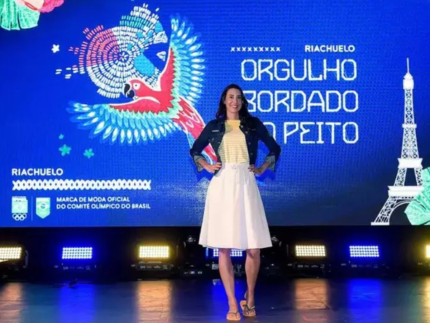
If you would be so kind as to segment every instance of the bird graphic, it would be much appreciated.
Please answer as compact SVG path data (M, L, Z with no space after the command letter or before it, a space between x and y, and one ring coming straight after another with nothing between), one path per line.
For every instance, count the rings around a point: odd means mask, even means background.
M72 121L79 123L79 128L91 130L90 137L100 136L102 142L131 146L158 140L178 131L185 132L190 148L205 126L204 120L193 105L201 92L204 70L201 46L197 41L197 37L192 34L192 26L177 18L171 18L172 31L166 55L166 64L151 84L142 76L142 71L149 70L154 74L154 68L147 58L143 56L142 51L135 55L129 50L133 47L129 44L125 46L127 53L119 47L114 51L118 60L126 61L132 59L136 72L131 74L121 86L123 96L133 100L125 103L107 103L90 105L72 101L67 111L73 114ZM130 28L126 30L127 26L119 26L110 32L113 38L127 34L130 39ZM209 144L202 153L210 163L216 162L216 154ZM133 32L142 38L142 31ZM119 45L125 42L118 40Z

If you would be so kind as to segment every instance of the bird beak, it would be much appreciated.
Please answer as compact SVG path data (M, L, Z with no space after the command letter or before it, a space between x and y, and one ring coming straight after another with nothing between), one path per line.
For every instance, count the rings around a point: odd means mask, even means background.
M135 95L134 91L132 89L130 84L126 83L124 86L123 93L125 96L129 98L133 98Z

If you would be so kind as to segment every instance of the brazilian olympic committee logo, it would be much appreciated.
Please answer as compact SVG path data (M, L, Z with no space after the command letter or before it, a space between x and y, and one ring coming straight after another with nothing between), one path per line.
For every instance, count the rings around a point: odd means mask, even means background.
M43 219L50 215L51 207L51 202L50 198L36 198L36 215Z
M27 197L23 196L15 196L13 197L12 198L12 211L11 209L12 214L12 218L16 221L23 221L27 218L28 212L28 202Z

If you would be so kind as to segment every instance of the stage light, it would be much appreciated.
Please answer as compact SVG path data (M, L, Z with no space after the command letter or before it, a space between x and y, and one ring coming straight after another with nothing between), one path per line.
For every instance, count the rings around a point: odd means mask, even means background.
M24 269L28 268L28 254L23 247L19 246L2 246L0 249L0 279L20 279L24 273Z
M72 259L92 259L93 253L93 248L91 247L64 247L62 251L62 258L63 260L67 259L71 260Z
M295 247L296 257L326 257L326 251L325 246L321 245L296 245Z
M327 253L325 245L317 244L297 244L292 248L293 252L289 252L289 256L287 262L285 272L294 276L312 275L319 276L317 277L326 275L331 272L331 265L328 261L327 257Z
M198 240L196 236L192 235L189 235L184 238L180 240L177 246L178 263L178 267L181 277L191 277L206 276L210 271L210 266L207 262L205 255L205 248L198 244Z
M54 265L54 269L62 271L62 278L66 279L70 278L68 273L72 273L74 279L77 274L81 278L90 278L93 271L97 270L97 266L93 253L93 247L87 246L83 247L69 246L66 247L62 247L61 251L61 255L58 260L58 262Z
M142 259L168 259L170 255L170 251L169 246L140 246L139 249L139 258Z
M161 273L163 276L167 274L170 275L175 266L174 265L174 260L172 254L171 246L167 245L160 244L154 243L156 244L143 244L138 246L137 262L131 266L140 272L152 272L156 274Z
M342 276L349 277L353 276L364 277L368 276L370 277L387 275L389 272L389 268L384 263L384 259L382 259L379 245L369 244L354 244L344 248L346 252L343 254L337 274Z
M416 269L418 273L428 275L430 271L430 245L425 245L424 251L423 249L420 254L421 254L418 258L415 264L416 265Z
M186 240L187 243L190 244L196 244L197 242L197 238L195 236L189 235Z
M283 266L284 266L287 253L287 250L282 240L275 235L271 236L272 248L265 248L261 250L261 268L260 272L262 276L267 277L281 277L283 274Z
M380 256L379 250L379 246L373 245L366 246L364 245L351 245L350 247L349 245L350 257L353 258L379 258Z
M21 259L22 253L22 248L20 247L0 247L0 262L2 262L12 260L17 260Z
M245 253L243 250L231 249L230 255L232 262L234 275L237 277L242 277L245 273L244 269L245 257ZM219 269L218 259L219 259L219 248L206 248L206 258L209 259L210 263L209 265L212 271L218 271Z
M244 253L242 250L231 249L230 254L231 257L243 257ZM213 249L212 257L216 258L219 257L219 249L215 248L217 249Z

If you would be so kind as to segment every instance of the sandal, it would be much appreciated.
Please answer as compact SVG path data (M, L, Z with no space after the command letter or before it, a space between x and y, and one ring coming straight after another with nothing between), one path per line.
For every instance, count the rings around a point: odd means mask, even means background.
M245 292L244 298L245 299L240 302L241 309L242 307L242 312L245 317L254 317L256 316L256 312L255 305L251 307L248 306L247 301L247 292Z
M241 317L239 311L235 311L237 312L228 312L226 318L229 321L240 321L241 319Z
M246 303L242 309L243 313L243 315L246 317L255 317L256 315L256 313L255 306L254 306L250 308Z

